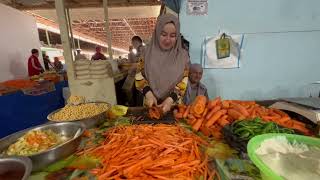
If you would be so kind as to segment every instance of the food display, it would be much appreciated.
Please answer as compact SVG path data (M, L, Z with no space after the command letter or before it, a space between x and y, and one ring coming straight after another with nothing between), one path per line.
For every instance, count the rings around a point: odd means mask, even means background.
M88 103L82 96L72 96L67 100L68 104L63 108L50 114L47 118L53 121L62 121L87 120L91 122L98 117L103 116L101 121L90 127L86 126L87 130L82 134L81 144L73 155L51 165L43 171L47 173L47 177L65 179L69 177L83 179L151 179L229 179L263 179L263 172L255 162L248 159L250 155L248 142L262 135L270 135L270 133L282 133L292 136L296 134L312 135L311 131L307 128L305 124L289 117L289 115L282 111L261 106L253 101L223 100L219 97L209 101L205 96L197 96L194 102L189 105L178 104L172 112L164 114L160 108L155 106L150 108L136 107L129 108L121 105L111 106L105 103ZM320 147L312 147L301 145L297 151L293 151L298 143L291 143L285 144L283 140L279 142L268 141L260 146L255 152L264 163L277 169L276 173L287 179L298 179L304 176L313 179L319 179L318 166L320 157L319 152ZM303 165L291 165L297 160L302 162L309 159L314 158ZM296 175L290 171L297 166L303 173ZM225 133L226 128L233 138L228 138ZM170 119L171 123L161 125ZM142 116L142 121L137 119ZM305 166L310 170L304 170ZM290 165L283 165L290 162Z
M18 89L22 89L31 88L37 85L38 83L35 82L27 79L18 79L16 80L10 80L0 83L3 85L7 87L15 88Z
M200 131L207 136L212 136L218 139L222 139L222 128L227 125L228 125L237 120L260 118L266 122L273 122L283 127L290 129L296 130L296 131L306 135L312 135L311 131L307 129L305 124L291 118L284 112L280 110L276 109L267 108L259 105L253 101L223 100L219 97L212 100L207 100L206 96L197 96L194 102L190 105L179 105L177 109L174 112L176 120L184 119L192 126L194 131Z
M0 83L0 96L3 95L5 95L17 92L18 91L20 91L16 88L8 87L3 85L3 84Z
M46 71L38 75L31 76L30 79L30 80L35 81L41 81L45 80L55 82L55 83L60 81L60 79L61 79L59 74L55 73L57 72L53 70L54 71Z
M17 142L9 146L9 147L6 153L7 155L11 155L28 156L42 152L43 152L66 141L68 139L63 138L59 135L55 133L51 130L32 130L28 132L24 135L25 136L20 137Z
M101 165L89 171L96 175L98 179L116 179L120 178L127 179L198 179L212 179L216 175L214 170L211 170L208 166L208 157L201 154L200 145L206 144L206 142L194 134L185 130L182 127L159 124L160 125L141 125L121 126L111 129L106 132L104 142L100 146L86 150L82 153L90 157L94 157L100 160Z
M71 105L66 105L65 107L54 113L49 116L50 120L55 121L70 121L79 120L87 118L93 117L102 113L106 112L110 107L110 105L106 103L85 103L87 104Z

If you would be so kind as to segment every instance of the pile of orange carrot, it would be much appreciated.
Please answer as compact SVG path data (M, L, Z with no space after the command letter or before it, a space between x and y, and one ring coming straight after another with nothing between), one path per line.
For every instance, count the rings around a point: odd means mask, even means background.
M223 100L219 97L212 100L207 100L206 96L197 96L193 103L187 106L185 105L178 105L178 109L175 110L174 113L176 119L187 119L188 124L192 125L193 131L200 131L207 136L212 136L216 138L222 138L221 129L225 126L231 123L236 120L252 119L259 117L265 121L271 121L276 123L281 126L288 128L294 129L306 135L311 135L311 133L306 127L304 123L300 122L289 117L289 115L282 111L277 109L272 109L264 107L259 105L254 101L227 100Z
M144 125L122 126L111 129L105 134L106 138L104 142L101 146L86 150L82 153L99 158L103 165L90 171L95 174L99 180L112 179L179 179L183 180L192 179L203 177L203 179L213 179L214 176L217 176L216 172L208 167L208 160L207 155L201 154L199 146L207 143L192 133L186 131L182 127L159 124L160 125Z
M4 86L14 88L20 89L29 88L33 87L37 85L37 83L33 81L24 79L19 79L15 80L9 80L2 83Z

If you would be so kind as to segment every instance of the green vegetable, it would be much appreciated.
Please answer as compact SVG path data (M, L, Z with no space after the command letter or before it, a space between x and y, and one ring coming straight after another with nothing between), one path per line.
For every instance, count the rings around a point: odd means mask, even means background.
M222 142L214 140L211 140L209 146L205 146L204 148L204 152L211 158L209 159L224 159L233 158L237 156L237 152L228 145Z
M68 165L66 166L69 167L70 167L78 169L89 169L96 168L99 164L100 163L99 159L96 158L91 156L85 155L83 155L78 157Z
M73 180L77 178L86 177L86 179L91 180L96 180L95 176L88 172L89 171L83 170L74 170L76 171L72 171L74 172L69 176L67 180Z
M73 155L72 155L67 158L59 161L55 163L50 165L45 169L42 171L47 172L54 172L60 170L64 168L74 161L77 157Z
M30 180L46 180L46 176L50 173L44 172L40 172L33 174L27 179Z
M245 120L235 121L235 122L231 124L231 129L232 133L238 136L242 139L247 140L249 140L255 136L262 134L271 133L284 133L293 134L294 132L294 130L286 128L279 127L276 123L272 122L267 122L267 123L258 118L254 118L256 119L249 120Z

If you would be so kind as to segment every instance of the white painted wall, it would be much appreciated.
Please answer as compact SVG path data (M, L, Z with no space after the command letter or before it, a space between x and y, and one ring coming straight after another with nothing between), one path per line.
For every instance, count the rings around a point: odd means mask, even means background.
M253 99L257 100L290 97L312 96L319 95L320 86L310 84L320 80L320 61L319 57L320 45L320 0L314 0L303 1L299 0L209 0L208 12L208 16L189 16L186 12L186 0L183 0L181 8L180 18L182 34L190 41L190 54L192 62L196 63L200 62L202 42L206 36L212 36L217 35L220 29L226 30L231 33L238 34L245 33L245 38L243 44L243 50L240 67L239 69L204 69L203 82L207 86L209 95L212 98L216 96L221 96L226 99ZM280 33L261 33L263 32L282 32Z
M4 5L0 3L0 25L1 23L0 33L0 82L11 79L23 78L27 76L27 60L31 53L31 49L35 48L40 50L40 43L36 23L33 17L27 15L22 12L12 8ZM42 64L42 57L40 57L40 61Z

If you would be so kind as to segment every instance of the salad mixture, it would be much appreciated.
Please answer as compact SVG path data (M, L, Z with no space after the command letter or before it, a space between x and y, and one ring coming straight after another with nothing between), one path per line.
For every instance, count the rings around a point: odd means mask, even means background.
M9 146L7 153L9 155L14 155L27 156L31 155L45 151L66 141L67 140L63 138L51 130L32 130L28 132L24 135L25 136L20 137L17 142Z

